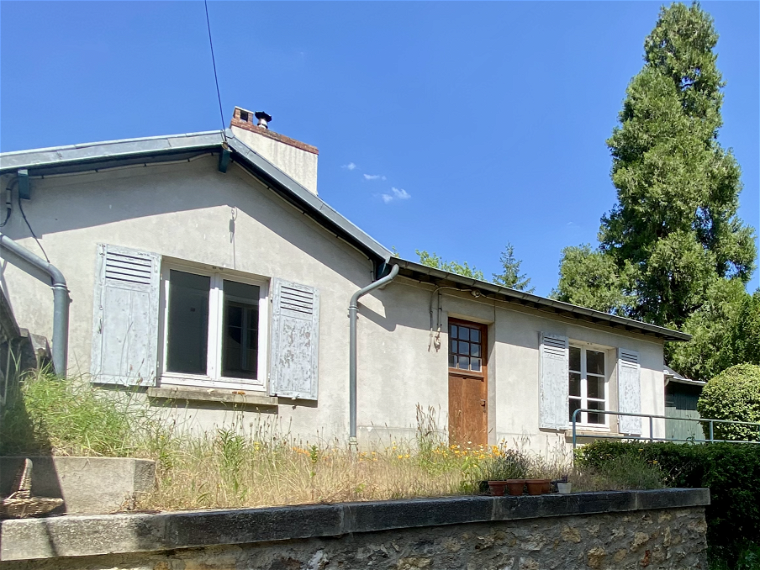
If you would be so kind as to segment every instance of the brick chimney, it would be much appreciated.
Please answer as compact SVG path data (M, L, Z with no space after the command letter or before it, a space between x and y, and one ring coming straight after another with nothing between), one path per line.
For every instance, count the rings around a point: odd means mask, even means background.
M317 174L318 148L272 131L268 126L273 117L264 112L252 112L239 107L235 107L230 126L234 136L297 182L316 195L317 191Z

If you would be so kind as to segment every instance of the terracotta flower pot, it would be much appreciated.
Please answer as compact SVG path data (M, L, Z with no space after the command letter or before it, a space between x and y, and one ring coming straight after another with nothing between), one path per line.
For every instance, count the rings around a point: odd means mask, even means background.
M511 479L506 481L507 488L509 496L519 496L523 494L525 483L525 479Z
M488 481L488 485L492 496L503 496L504 492L507 482L505 481Z
M550 491L550 480L546 479L530 479L526 482L529 495L540 495L545 492L544 489L548 486Z

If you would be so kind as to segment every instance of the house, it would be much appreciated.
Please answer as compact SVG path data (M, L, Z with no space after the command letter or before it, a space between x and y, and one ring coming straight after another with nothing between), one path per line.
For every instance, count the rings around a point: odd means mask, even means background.
M248 426L265 418L306 439L322 438L363 443L379 438L411 438L415 435L417 407L434 410L454 441L472 445L524 438L537 450L565 443L574 409L598 410L580 413L578 429L587 434L620 433L650 435L650 423L635 417L618 417L598 412L611 411L664 415L663 343L689 339L682 333L440 271L397 257L325 203L317 193L318 149L269 130L270 116L236 107L229 130L106 142L0 154L0 182L10 195L4 228L2 285L20 325L50 338L54 324L49 275L38 276L9 250L11 240L38 257L44 252L63 277L71 298L67 351L62 332L53 339L70 374L85 374L96 384L133 387L150 402L167 406L189 429L210 430L234 419ZM653 422L654 437L664 436L664 422Z

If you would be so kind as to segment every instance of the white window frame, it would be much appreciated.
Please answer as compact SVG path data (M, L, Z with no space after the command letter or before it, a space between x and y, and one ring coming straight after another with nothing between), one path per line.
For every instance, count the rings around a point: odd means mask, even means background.
M588 409L588 378L586 352L589 350L596 352L601 352L604 356L604 399L594 398L591 401L604 402L604 411L610 411L610 381L609 348L592 345L583 345L579 343L570 341L568 351L568 386L570 379L570 373L576 372L580 372L581 376L581 394L580 398L581 404L581 409ZM603 423L588 423L588 412L581 412L576 425L585 429L605 431L609 431L610 421L610 414L602 414L604 421ZM576 371L572 370L569 365L569 351L574 348L581 350L581 371ZM577 400L578 396L568 395L568 406L571 399ZM572 423L571 417L568 415L568 421ZM598 378L599 374L590 374Z
M174 261L166 262L162 263L161 290L161 353L160 358L161 384L189 386L265 392L267 388L269 340L269 281L265 279L217 269L211 269ZM168 325L170 294L170 270L180 271L210 277L209 302L207 371L205 375L170 372L166 369L166 356L168 349ZM247 380L222 376L222 342L224 331L224 303L223 280L259 286L258 348L257 379Z

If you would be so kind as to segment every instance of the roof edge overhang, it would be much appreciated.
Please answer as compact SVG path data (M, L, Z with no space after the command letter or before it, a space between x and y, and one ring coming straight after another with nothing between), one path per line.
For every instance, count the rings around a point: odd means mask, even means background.
M695 380L685 377L666 364L664 367L664 372L666 383L671 382L689 385L704 386L708 383L704 381Z
M686 385L699 386L703 386L707 385L707 382L688 379L684 378L680 378L669 376L666 373L665 377L667 383L673 383Z
M0 175L14 173L21 169L27 169L30 176L52 176L91 171L98 171L145 163L157 163L188 159L209 153L221 153L227 145L232 154L232 159L260 180L270 189L334 234L362 252L378 266L388 262L392 253L315 195L247 146L241 141L235 138L231 130L202 132L168 136L151 137L81 144L14 152L0 154Z
M655 325L586 308L504 287L491 283L439 270L413 262L393 257L389 263L400 265L400 275L437 286L444 284L459 285L469 289L476 289L486 296L502 301L546 312L558 316L580 320L611 328L619 332L624 331L652 336L669 341L687 341L691 339L691 335Z

